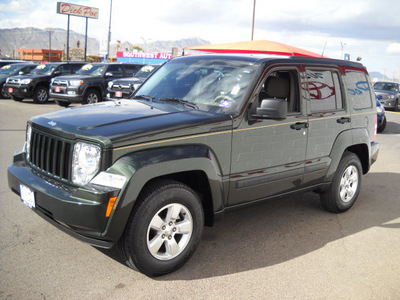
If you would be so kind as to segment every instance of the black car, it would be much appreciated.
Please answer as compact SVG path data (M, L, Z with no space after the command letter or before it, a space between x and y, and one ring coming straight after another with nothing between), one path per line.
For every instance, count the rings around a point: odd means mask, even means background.
M7 79L5 87L13 100L21 101L25 98L33 98L34 102L39 103L46 103L49 98L49 86L52 78L62 75L68 75L73 74L83 66L84 62L58 62L54 63L46 63L40 64L28 74L11 77Z
M130 98L135 90L155 71L161 66L159 65L145 65L136 73L135 73L133 77L124 78L112 81L108 83L108 90L107 97L108 99L115 98Z
M0 98L8 99L10 96L7 91L5 87L4 89L3 87L7 78L14 75L21 75L29 73L31 70L37 66L37 64L29 62L25 62L27 63L14 63L2 66L0 69Z
M75 75L58 77L51 82L50 89L50 97L54 99L59 106L67 107L72 103L78 103L87 104L96 103L103 100L106 97L108 82L115 79L131 76L139 70L144 64L122 63L93 63L84 65Z
M0 67L4 67L3 66L11 64L24 62L23 60L19 60L5 59L0 59Z

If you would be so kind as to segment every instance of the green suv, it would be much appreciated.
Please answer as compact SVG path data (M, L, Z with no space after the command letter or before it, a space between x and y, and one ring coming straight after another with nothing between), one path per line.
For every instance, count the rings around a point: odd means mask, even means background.
M67 109L31 118L27 124L25 145L15 156L8 170L8 184L25 204L42 217L64 231L85 242L98 247L109 248L117 246L128 265L150 276L166 274L176 270L189 260L199 243L204 225L211 226L229 210L269 199L300 192L313 191L320 195L322 207L334 213L346 212L355 202L361 189L362 175L368 172L372 163L377 159L379 146L375 141L377 121L376 104L369 75L360 63L316 58L274 58L262 56L231 56L205 55L176 58L163 65L137 90L132 99L105 102L73 109Z

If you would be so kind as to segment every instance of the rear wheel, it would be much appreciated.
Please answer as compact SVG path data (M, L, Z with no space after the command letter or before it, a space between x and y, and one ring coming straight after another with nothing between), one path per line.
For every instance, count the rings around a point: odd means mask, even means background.
M362 171L361 163L357 155L347 151L342 158L336 171L331 187L327 191L320 193L320 200L322 205L326 210L337 213L344 212L351 208L355 202L359 194L361 185Z
M204 215L201 202L197 194L187 186L178 182L169 180L162 180L153 185L148 193L144 194L131 216L126 228L124 234L119 243L120 249L124 255L127 265L144 273L149 276L157 276L169 273L178 269L186 263L193 254L200 240L204 224Z
M85 95L83 100L83 104L93 104L98 102L102 100L101 99L99 93L95 90L88 90Z
M48 88L44 86L39 86L35 88L33 95L33 99L35 103L37 103L42 104L47 102L49 98L49 95Z

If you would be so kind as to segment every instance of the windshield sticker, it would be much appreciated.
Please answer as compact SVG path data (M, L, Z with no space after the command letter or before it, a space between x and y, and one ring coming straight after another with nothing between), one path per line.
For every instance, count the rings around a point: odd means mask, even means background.
M142 67L141 71L144 72L150 72L155 68L151 66L145 66L143 67Z
M36 69L43 69L47 66L45 64L41 64L37 66Z
M2 69L8 69L12 66L10 65L6 65L1 68Z
M236 95L235 96L239 93L240 89L240 86L236 85L235 85L232 90L230 94L232 95Z
M220 101L219 104L220 107L228 108L231 107L232 103L233 102L226 99L224 99Z
M94 67L93 66L92 64L91 64L87 64L83 66L82 69L83 70L89 70Z

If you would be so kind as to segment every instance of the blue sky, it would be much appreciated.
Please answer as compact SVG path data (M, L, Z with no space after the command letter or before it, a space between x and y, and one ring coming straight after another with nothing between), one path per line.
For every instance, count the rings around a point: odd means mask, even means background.
M332 58L341 58L344 53L349 53L352 61L361 56L362 62L370 71L378 71L387 75L399 77L400 69L400 0L394 0L291 0L281 1L257 0L254 35L255 40L266 39L292 45L325 55ZM220 43L250 40L253 6L254 0L149 0L143 1L113 0L112 13L112 42L118 40L141 43L159 40L174 40L196 36L214 43ZM57 0L0 0L0 28L27 27L47 28L52 27L67 29L67 17L56 13ZM89 19L88 35L98 39L107 35L110 10L110 0L94 0L80 1L60 1L99 8L99 19L95 20ZM71 17L71 29L81 33L85 32L85 18Z

